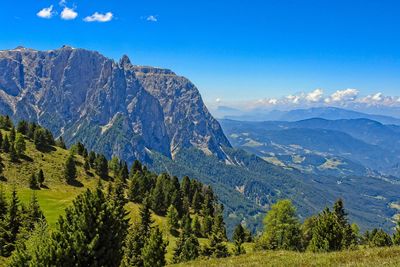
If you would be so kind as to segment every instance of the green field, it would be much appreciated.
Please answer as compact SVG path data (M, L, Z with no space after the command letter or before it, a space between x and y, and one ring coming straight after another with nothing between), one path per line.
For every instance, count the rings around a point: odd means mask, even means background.
M301 253L282 251L270 251L253 253L251 252L243 256L233 257L222 259L200 260L172 266L196 266L200 267L211 266L225 267L246 266L300 266L369 266L373 267L380 266L400 266L400 247L393 247L391 248L385 248L363 249L352 251L347 251L331 253Z

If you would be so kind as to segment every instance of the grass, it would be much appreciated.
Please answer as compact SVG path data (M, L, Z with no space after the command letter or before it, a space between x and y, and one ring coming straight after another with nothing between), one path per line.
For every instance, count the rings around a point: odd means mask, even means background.
M295 266L369 266L373 267L378 266L400 266L400 247L392 247L390 248L375 248L363 249L352 251L348 251L329 253L312 253L308 252L304 253L280 251L251 252L245 255L220 259L200 260L173 266L190 266L197 267L216 266L220 267L229 266L229 267L242 266Z

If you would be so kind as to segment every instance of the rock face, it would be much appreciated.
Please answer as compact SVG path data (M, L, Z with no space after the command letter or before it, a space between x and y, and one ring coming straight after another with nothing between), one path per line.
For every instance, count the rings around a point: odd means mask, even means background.
M156 151L172 158L182 148L196 147L208 154L213 154L222 159L225 155L221 147L230 145L219 124L207 110L196 87L186 78L178 76L170 70L132 65L128 57L124 55L118 63L96 52L65 46L58 50L40 51L19 47L13 50L0 51L0 113L8 114L15 120L23 119L37 122L53 131L55 136L63 136L68 145L81 140L89 149L104 153L110 158L113 154L130 162L135 159L146 160L148 151Z

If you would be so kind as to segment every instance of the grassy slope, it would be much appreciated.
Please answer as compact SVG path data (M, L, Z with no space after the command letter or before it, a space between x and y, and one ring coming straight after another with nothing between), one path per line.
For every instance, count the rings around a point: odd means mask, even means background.
M224 259L200 260L174 266L197 266L201 267L210 266L216 266L220 267L227 266L231 267L240 266L323 266L400 266L400 247L393 247L391 248L382 248L366 249L333 253L323 253L319 254L309 253L301 253L281 251L272 252L272 251L252 253L237 257L232 257Z
M37 173L39 169L43 169L45 177L45 187L40 190L35 190L40 205L51 228L54 229L60 215L64 214L65 208L72 204L73 199L88 188L93 188L98 184L99 177L93 173L87 175L83 169L83 157L76 155L78 174L78 181L77 186L73 186L66 184L62 176L63 170L63 165L69 153L69 151L56 147L52 150L48 152L41 152L37 150L32 142L26 139L27 147L24 158L17 163L11 163L8 154L0 153L4 168L5 181L0 181L0 187L1 185L8 196L9 196L13 186L16 185L18 196L23 204L28 204L33 192L29 187L29 179L32 173ZM168 234L166 218L153 214L153 219L157 225L161 228L169 242L167 255L166 256L169 263L172 259L177 238ZM140 205L132 203L127 203L126 208L129 212L129 216L132 222L138 219ZM6 265L5 260L0 257L0 266ZM202 238L199 243L204 244L208 241ZM3 136L9 132L2 131ZM107 182L104 182L105 187Z

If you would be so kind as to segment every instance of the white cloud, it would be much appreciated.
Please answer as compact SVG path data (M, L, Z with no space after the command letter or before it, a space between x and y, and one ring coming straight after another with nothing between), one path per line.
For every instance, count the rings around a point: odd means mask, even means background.
M146 20L152 22L157 22L158 20L156 16L152 15L148 16Z
M339 90L334 93L328 98L330 100L326 102L337 102L348 101L352 101L356 99L359 93L360 92L356 89L346 89L344 90Z
M64 8L61 14L61 18L64 20L74 20L78 15L78 13L72 8L64 7Z
M94 14L85 18L84 19L85 22L108 22L112 20L113 18L113 13L109 12L108 12L104 14L100 14L102 13L95 12Z
M60 0L59 3L60 6L65 6L67 2L67 0Z
M53 5L49 6L51 7L45 8L44 8L37 13L36 15L41 18L49 19L56 13L54 12L53 11Z
M318 88L318 89L315 90L307 94L306 99L307 100L311 102L319 102L323 97L324 92L323 90Z

